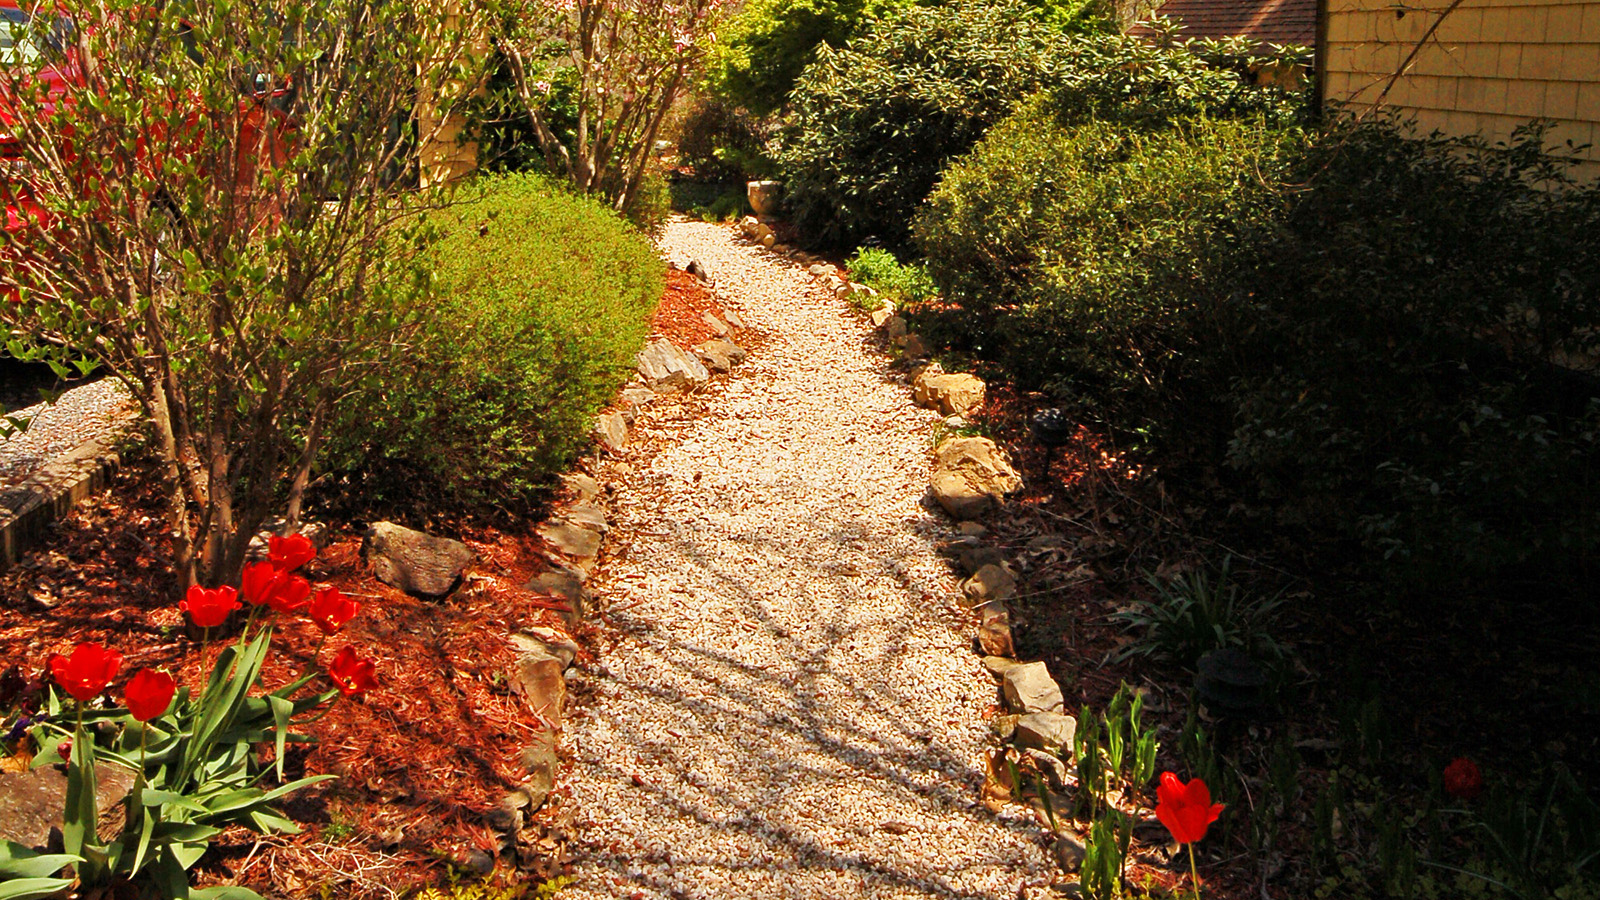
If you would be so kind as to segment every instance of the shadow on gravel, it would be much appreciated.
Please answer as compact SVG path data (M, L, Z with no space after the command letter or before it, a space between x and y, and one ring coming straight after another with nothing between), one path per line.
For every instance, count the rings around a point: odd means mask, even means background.
M628 783L666 808L721 834L752 837L765 851L751 859L675 846L588 846L586 860L618 874L642 867L680 872L701 867L728 872L768 871L778 880L804 870L853 872L869 895L910 890L929 897L1010 900L1029 871L1015 849L976 846L1003 828L1022 840L1037 841L1038 829L1026 822L1003 823L979 805L982 765L945 741L943 723L921 720L933 702L917 678L912 613L926 627L934 622L926 607L946 602L920 586L899 561L909 552L934 553L923 520L902 520L890 531L843 519L838 509L817 530L773 528L719 535L668 523L665 537L697 594L686 599L743 621L750 638L731 647L704 647L673 638L672 629L625 610L613 616L614 625L650 643L661 678L626 682L628 693L671 716L683 739L663 745L659 722L614 722L605 757L585 761L599 779ZM783 562L785 583L806 587L786 598L765 595L752 566L735 556ZM962 848L936 869L897 852L906 842ZM998 892L973 890L961 872L977 869L1012 869L1008 888ZM803 596L817 613L804 629L770 611ZM961 825L959 832L925 833L926 826L895 820L894 809L913 820L933 816ZM669 769L659 784L637 777L628 764L646 758ZM795 807L795 798L838 792L838 805L809 812ZM993 688L986 681L960 686L962 702ZM952 608L934 615L948 625L962 616ZM856 790L870 795L871 804L852 804ZM968 704L950 709L951 716L971 713Z

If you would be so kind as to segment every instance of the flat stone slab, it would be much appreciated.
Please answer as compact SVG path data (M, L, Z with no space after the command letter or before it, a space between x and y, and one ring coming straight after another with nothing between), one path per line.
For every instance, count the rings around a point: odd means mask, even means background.
M711 375L700 361L669 341L659 340L648 345L637 357L637 370L649 388L659 393L669 393L693 390L706 384Z
M67 779L61 767L49 765L21 773L0 773L0 840L16 842L39 852L59 846L61 829L63 825ZM122 827L125 813L121 804L133 786L134 774L132 770L102 761L96 765L96 802L101 815L97 833L103 838L115 837Z

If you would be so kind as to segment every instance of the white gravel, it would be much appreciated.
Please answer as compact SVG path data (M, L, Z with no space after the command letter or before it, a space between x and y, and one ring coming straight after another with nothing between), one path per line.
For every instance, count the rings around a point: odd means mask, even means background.
M669 257L702 260L731 308L768 340L729 380L712 385L708 408L689 420L674 417L666 400L638 419L645 441L660 441L660 451L619 482L612 554L590 584L621 634L585 681L594 694L564 736L577 758L569 785L577 805L578 881L560 895L573 898L1016 898L1023 886L1048 882L1052 868L1031 821L998 820L978 803L993 683L970 648L972 624L957 610L955 581L933 547L950 527L923 508L934 414L912 406L906 388L888 381L885 359L868 348L867 327L798 267L735 241L728 227L675 221L661 240Z
M9 413L14 416L33 419L26 430L0 441L0 487L17 484L36 472L52 459L89 441L107 435L134 416L136 408L130 395L120 382L108 377L65 391L54 404L41 403Z

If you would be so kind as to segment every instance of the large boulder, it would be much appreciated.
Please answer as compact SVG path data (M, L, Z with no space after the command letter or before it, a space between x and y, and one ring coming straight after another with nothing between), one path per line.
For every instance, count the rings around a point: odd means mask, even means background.
M463 571L476 555L470 548L456 540L434 536L389 522L377 522L368 529L363 540L362 554L379 580L406 592L427 597L442 597L449 594L459 584Z
M1022 489L1022 479L1001 450L990 439L979 437L955 437L942 442L936 450L936 465L931 487L934 498L951 516L959 520L978 518L996 508L1005 495Z
M705 367L692 355L666 340L656 340L649 345L637 355L637 370L649 388L659 393L668 393L694 390L706 384L711 376Z

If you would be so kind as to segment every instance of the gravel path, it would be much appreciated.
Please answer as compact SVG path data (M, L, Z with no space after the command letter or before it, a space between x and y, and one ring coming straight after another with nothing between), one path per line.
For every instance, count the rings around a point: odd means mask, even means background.
M578 879L563 898L1016 898L1021 887L1048 881L1050 866L1032 823L992 815L978 803L992 681L969 648L972 627L954 603L956 584L933 546L950 528L922 507L934 414L912 406L906 388L886 380L886 360L868 348L866 326L796 266L737 243L726 227L676 221L661 241L668 256L702 260L731 308L767 340L732 377L711 386L706 410L672 423L668 400L638 421L646 441L661 440L662 449L619 483L612 555L591 584L621 635L578 687L592 696L566 733L579 762L569 783L577 805Z
M36 472L53 458L112 432L135 414L133 400L121 383L109 377L64 391L53 405L41 403L9 413L14 416L33 419L27 429L0 441L0 488L17 484Z

